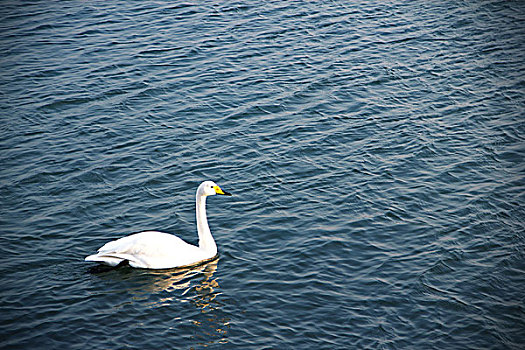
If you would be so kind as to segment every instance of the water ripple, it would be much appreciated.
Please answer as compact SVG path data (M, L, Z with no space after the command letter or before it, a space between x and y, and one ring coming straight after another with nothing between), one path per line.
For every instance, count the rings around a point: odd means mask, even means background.
M85 348L85 344L106 348L350 348L517 349L524 343L525 309L521 292L524 281L524 156L523 6L517 2L441 3L399 2L275 2L256 4L245 1L161 3L148 1L139 3L38 3L5 4L0 10L0 66L0 106L4 112L0 126L0 252L5 257L0 265L1 348ZM139 271L128 268L90 273L82 259L106 241L133 232L154 229L173 232L192 243L198 243L194 227L194 190L200 181L210 178L235 194L230 201L209 199L208 217L221 253L219 261L192 271Z

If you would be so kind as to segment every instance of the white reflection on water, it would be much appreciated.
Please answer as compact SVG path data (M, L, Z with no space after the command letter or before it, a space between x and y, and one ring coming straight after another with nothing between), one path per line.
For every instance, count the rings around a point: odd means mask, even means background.
M153 282L148 289L148 293L170 293L149 305L153 308L169 306L182 300L187 300L201 312L189 320L192 327L192 338L196 341L198 345L206 347L208 345L216 343L227 343L227 334L230 327L230 318L223 315L221 311L222 304L216 299L220 293L216 290L220 287L217 280L214 275L218 267L218 259L217 259L206 264L173 273L153 272L159 278ZM181 319L176 317L174 320L178 325ZM172 292L183 291L180 295ZM197 276L202 276L202 279L198 280Z
M184 269L177 269L174 273L172 270L152 271L150 275L155 277L147 287L141 291L148 294L165 292L172 293L175 291L181 291L180 296L185 296L194 290L196 299L208 299L211 294L211 300L215 299L216 293L214 293L215 288L219 287L218 282L212 277L217 270L218 264L218 259L205 264L190 268ZM177 295L171 295L162 298L150 306L155 307L159 307L170 303L177 299ZM209 306L209 303L199 302L195 302L197 306L203 309ZM202 275L201 281L195 278L200 275Z
M172 332L182 331L187 334L191 334L191 338L200 346L227 342L227 334L230 327L230 318L225 316L221 309L223 305L217 298L221 293L217 290L221 287L214 275L218 268L219 258L204 264L190 268L182 269L156 270L144 270L125 267L111 270L98 274L103 279L110 282L115 288L110 293L119 293L126 292L130 297L120 301L113 309L119 309L130 304L130 298L133 303L142 303L149 310L168 308L173 309L173 318L164 322ZM188 312L187 304L193 305L198 313Z

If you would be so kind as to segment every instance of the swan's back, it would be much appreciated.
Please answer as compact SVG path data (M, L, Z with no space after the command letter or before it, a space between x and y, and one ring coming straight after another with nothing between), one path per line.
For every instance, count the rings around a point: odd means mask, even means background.
M207 256L206 252L198 247L189 244L178 237L170 234L156 231L146 231L127 236L107 243L99 249L97 254L89 256L84 260L100 262L111 266L115 266L124 261L128 261L131 267L146 268L155 268L157 269L179 267L193 264L197 261L213 258L213 256Z

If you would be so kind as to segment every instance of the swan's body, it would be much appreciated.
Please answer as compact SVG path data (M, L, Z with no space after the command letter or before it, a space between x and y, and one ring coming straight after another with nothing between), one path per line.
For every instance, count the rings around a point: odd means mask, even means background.
M91 255L85 258L86 261L93 261L115 266L125 261L129 262L130 266L139 268L162 269L180 267L192 265L214 258L217 254L217 247L208 226L206 214L206 197L214 194L230 195L214 183L210 181L205 181L198 187L196 195L196 206L197 228L199 239L199 247L187 243L178 237L170 234L154 231L146 231L130 235L107 243L99 249L97 254Z

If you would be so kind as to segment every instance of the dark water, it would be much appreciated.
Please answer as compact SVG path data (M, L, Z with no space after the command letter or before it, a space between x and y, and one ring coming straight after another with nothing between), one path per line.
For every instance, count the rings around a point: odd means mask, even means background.
M0 11L1 202L0 243L0 347L7 349L188 349L192 348L293 349L519 349L525 341L525 66L525 4L518 1L309 1L81 2L3 2ZM195 244L194 193L201 180L212 179L236 196L208 200L209 221L221 253L219 261L191 271L147 271L128 268L96 273L82 259L107 241L137 231L154 229L174 233Z

